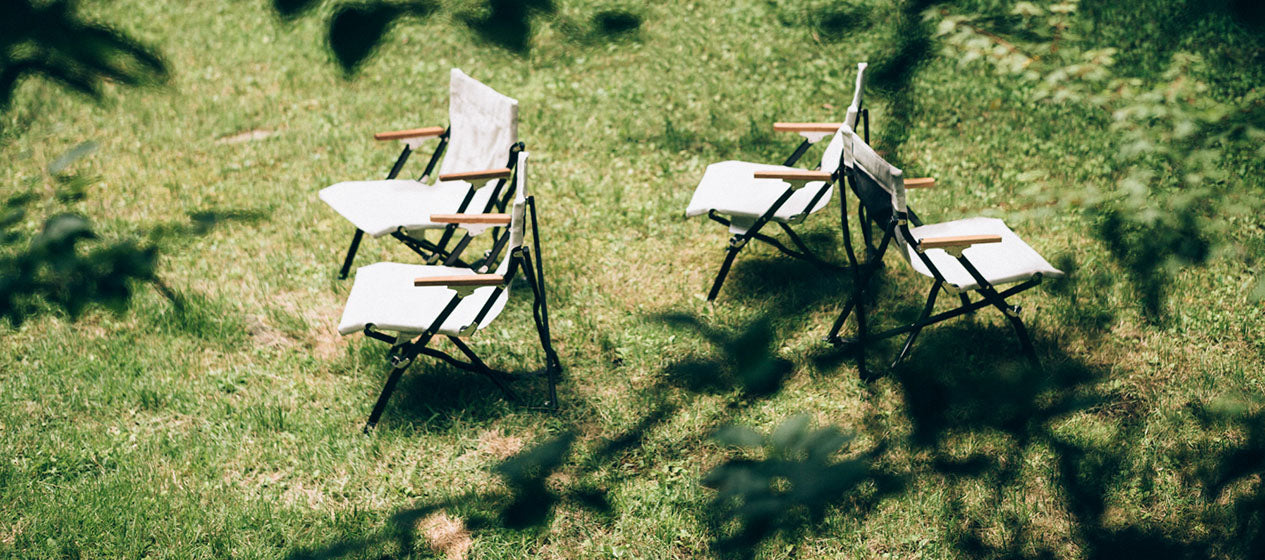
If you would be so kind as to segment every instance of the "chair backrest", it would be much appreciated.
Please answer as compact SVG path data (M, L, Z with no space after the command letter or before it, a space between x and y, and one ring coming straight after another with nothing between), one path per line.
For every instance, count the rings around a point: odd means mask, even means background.
M511 146L517 142L517 127L518 103L515 99L502 95L490 87L470 77L457 68L453 68L450 75L449 142L439 173L448 173L485 170L504 166Z
M841 164L848 165L843 157L845 138L845 129L849 133L857 128L859 115L863 100L864 80L864 72L869 64L862 62L857 64L857 74L853 99L846 112L844 121L845 127L836 132L822 155L820 170L830 172L836 171Z
M845 165L849 172L850 182L854 192L869 214L877 223L886 225L895 213L906 213L906 202L902 171L885 161L852 130L845 126L846 138L843 144Z
M509 241L507 246L504 250L505 254L495 273L503 275L507 273L510 265L511 258L517 248L522 246L524 241L527 217L526 212L527 182L527 160L529 153L525 151L519 151L517 157L515 176L516 183L515 196L511 211L511 221L509 227Z

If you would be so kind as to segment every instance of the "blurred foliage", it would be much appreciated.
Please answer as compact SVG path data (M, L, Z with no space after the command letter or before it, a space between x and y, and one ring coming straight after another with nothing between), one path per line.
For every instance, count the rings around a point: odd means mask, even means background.
M58 83L74 91L96 98L102 97L104 83L111 82L129 86L162 82L168 79L168 66L156 51L133 38L101 24L87 21L78 12L76 0L57 0L49 2L36 2L32 0L1 0L0 5L0 111L6 110L19 83L28 76L40 76Z
M98 237L87 218L64 207L84 198L84 190L93 180L66 172L75 161L88 155L96 148L94 143L86 142L72 149L52 162L48 169L58 187L52 200L44 200L33 191L16 194L5 200L0 208L0 291L0 314L12 325L20 325L30 316L53 310L63 311L73 320L95 303L114 310L122 309L132 297L134 280L156 281L155 270L158 252L153 245L131 240L104 240ZM31 232L24 227L30 214L44 207L49 215L37 232Z
M1161 316L1165 303L1165 288L1180 267L1203 264L1219 249L1242 252L1232 229L1256 222L1265 207L1265 184L1258 173L1265 167L1265 92L1260 89L1265 38L1259 32L1260 10L1241 2L1215 3L1189 2L1153 3L1126 9L1093 2L1058 2L996 2L986 8L945 10L933 15L948 55L963 64L989 63L997 72L1020 79L1018 86L1034 102L1067 104L1106 116L1116 149L1108 169L1090 171L1115 183L1113 189L1088 188L1068 201L1085 206L1096 219L1096 233L1129 275L1150 317ZM1247 68L1225 68L1223 60L1210 63L1204 54L1220 56L1229 42L1242 46L1238 51L1255 52ZM1235 22L1222 28L1232 30L1213 40L1184 41L1208 21L1220 18ZM1119 50L1110 39L1126 35L1136 42L1127 52Z
M433 0L417 0L397 1L367 0L352 2L335 2L328 18L327 45L346 77L354 75L360 66L372 57L391 29L399 20L410 17L420 19L434 15L442 7ZM533 27L538 19L556 14L557 10L552 0L481 0L475 5L458 9L452 15L485 42L523 55L530 50ZM568 21L562 21L561 26L583 39L594 34L614 39L640 29L641 17L631 12L620 10L604 10L592 15L592 33L579 33L580 26ZM273 9L283 20L291 21L317 10L325 0L272 0Z
M713 438L722 445L758 449L763 458L732 458L714 468L703 478L703 485L717 490L711 509L721 518L720 526L733 525L733 533L718 537L715 546L718 551L753 557L760 542L780 534L784 539L795 540L798 534L820 522L831 506L839 502L858 486L871 478L870 457L836 460L836 456L854 439L831 426L813 430L808 416L795 416L785 421L767 437L746 426L730 425L719 430Z

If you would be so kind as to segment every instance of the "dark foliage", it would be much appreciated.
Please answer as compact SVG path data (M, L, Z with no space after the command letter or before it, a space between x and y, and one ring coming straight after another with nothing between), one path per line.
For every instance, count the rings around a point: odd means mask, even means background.
M101 24L86 21L76 12L78 3L73 0L60 0L49 2L34 2L30 0L3 0L0 4L0 112L8 108L14 92L21 80L29 76L40 76L59 83L65 87L93 98L101 98L105 81L131 86L165 81L168 77L167 65L158 53L135 39Z

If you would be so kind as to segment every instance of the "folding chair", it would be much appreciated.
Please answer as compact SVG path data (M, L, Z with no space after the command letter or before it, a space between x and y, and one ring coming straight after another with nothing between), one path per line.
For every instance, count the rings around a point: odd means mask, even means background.
M862 263L858 262L852 249L845 223L845 247L854 275L853 292L825 338L831 343L850 346L855 350L859 372L866 379L865 355L867 343L906 334L904 345L890 366L894 367L908 356L915 340L924 327L990 306L1002 312L1011 324L1025 354L1034 367L1039 367L1039 361L1020 315L1021 307L1007 303L1007 298L1036 286L1046 277L1062 277L1063 273L1052 266L999 219L979 217L910 227L902 171L886 162L852 131L848 129L843 147L846 174L851 188L872 219L883 228L883 236L874 252ZM912 323L875 333L870 332L864 307L869 284L887 249L894 243L902 257L919 273L932 279L932 285L921 313ZM959 297L960 306L932 315L940 290ZM847 318L856 312L856 337L840 338L839 333ZM1019 283L1001 292L995 286ZM980 299L971 301L970 292L978 293ZM840 197L845 207L843 211L846 217L846 197Z
M384 386L365 427L366 432L376 425L399 379L417 356L424 355L439 359L457 368L485 375L513 401L517 398L504 382L512 378L511 374L488 367L460 337L470 337L489 325L504 310L512 282L520 270L534 296L533 316L546 361L544 372L548 380L548 407L557 406L556 380L562 368L551 343L543 267L534 198L526 196L526 152L518 152L517 157L516 195L510 214L433 214L428 217L436 223L461 225L470 235L477 235L492 227L508 227L507 246L498 241L491 251L493 259L502 248L508 251L493 274L480 274L468 268L437 265L417 265L383 262L359 268L338 328L342 336L358 332L392 345L388 355L391 368ZM428 346L437 335L445 337L466 357L465 361ZM529 219L534 243L530 249L524 243L526 226Z
M448 249L458 224L442 224L426 219L432 214L503 211L513 194L511 176L522 144L517 142L517 101L501 94L454 68L450 80L449 128L433 127L378 133L373 136L377 141L400 140L405 145L385 180L341 182L321 190L319 197L356 227L339 274L340 279L347 277L364 234L376 237L390 235L424 258L426 263L465 264L456 256L472 238L467 234L461 238L454 249ZM418 181L396 179L411 153L429 138L438 138L439 142ZM432 242L424 237L425 230L443 229L438 241ZM443 160L436 183L428 184L431 173L442 156Z
M859 118L864 121L867 138L869 129L868 112L862 106L865 63L859 63L853 100L847 110L844 123L774 123L776 131L796 132L805 138L781 166L740 161L726 161L709 165L686 210L687 218L705 214L711 219L728 227L731 234L724 260L708 294L709 302L717 296L737 254L753 239L767 243L788 255L830 268L837 268L814 255L790 226L802 222L807 216L824 208L831 198L832 180L841 161L842 139L838 133L842 126L855 127ZM833 134L833 138L823 153L818 175L793 167L812 145ZM791 249L775 239L760 232L769 221L778 224L798 250Z

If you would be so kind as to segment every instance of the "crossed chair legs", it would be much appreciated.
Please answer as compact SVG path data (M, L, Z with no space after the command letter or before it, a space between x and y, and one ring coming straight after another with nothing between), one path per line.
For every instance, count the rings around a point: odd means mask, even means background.
M426 330L410 340L404 334L397 337L373 330L373 325L365 325L363 333L371 338L392 344L388 357L391 368L381 393L374 406L364 429L366 434L375 427L384 412L390 397L403 374L420 354L439 359L459 369L485 375L501 390L508 400L517 401L517 396L506 383L522 377L491 368L466 344L456 335L443 335L465 356L466 362L428 346L465 295L458 290ZM556 410L558 403L556 384L563 368L551 342L548 307L534 199L528 197L527 204L533 236L533 249L522 246L512 249L510 265L505 277L507 282L513 279L520 268L533 296L532 315L545 359L544 374L548 383L548 395L543 407ZM477 326L484 318L498 294L489 298L487 304L474 318L472 324ZM496 252L509 235L507 231L494 248Z
M958 292L961 305L953 309L932 315L940 291L947 288L943 278L935 277L920 315L912 323L870 334L866 320L865 303L869 282L882 264L881 257L892 240L894 224L887 231L873 254L879 258L870 258L854 267L854 283L851 295L826 336L826 342L854 351L860 377L867 382L877 377L866 368L866 347L869 343L905 334L906 338L900 351L889 367L894 368L907 358L916 339L924 328L990 306L999 310L1007 319L1020 343L1022 351L1031 366L1037 369L1041 366L1029 334L1020 316L1021 306L1007 304L1006 298L1036 286L1043 280L1039 272L1027 280L1000 292L988 282L965 256L957 255L957 260L979 285L980 300L972 301L966 292ZM839 333L847 319L855 311L857 325L855 337L841 337Z
M425 264L435 264L441 262L447 266L471 267L459 257L473 237L469 235L462 236L454 247L448 248L457 228L455 224L445 227L439 241L433 242L422 237L411 236L403 227L389 234L424 259ZM356 227L339 273L339 280L347 279L365 232ZM489 211L494 208L499 211L505 210L513 191L504 190L505 179L495 188L484 211ZM438 146L429 161L419 181L424 181L430 177L448 142L448 131L444 131ZM410 147L406 145L385 180L395 179L411 153ZM509 161L506 166L513 169L517 161L516 154L524 149L524 143L518 142L511 147ZM465 212L474 195L475 188L471 187L456 212Z

